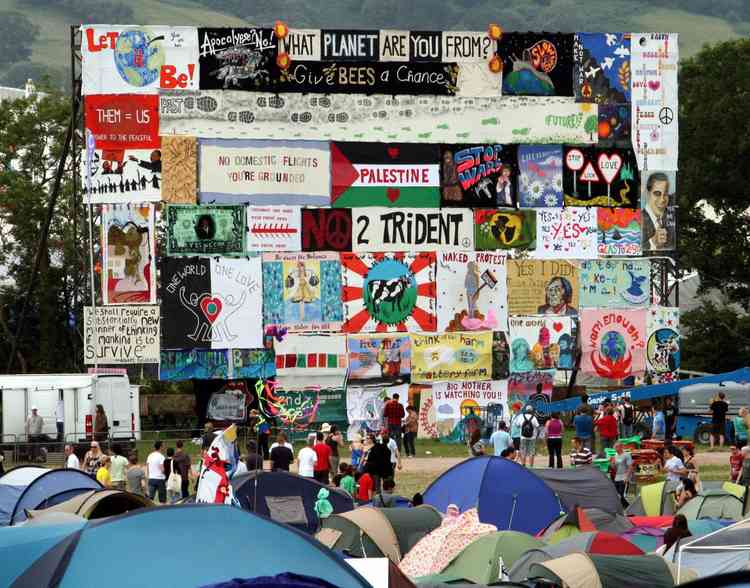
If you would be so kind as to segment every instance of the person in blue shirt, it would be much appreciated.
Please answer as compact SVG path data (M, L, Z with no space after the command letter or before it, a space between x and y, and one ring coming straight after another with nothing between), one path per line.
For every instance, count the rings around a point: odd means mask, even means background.
M652 438L664 441L665 439L666 425L664 413L660 406L656 406L654 409L654 413L652 427Z
M579 408L575 417L574 417L573 422L575 429L575 436L581 439L583 446L593 451L593 417L586 411Z
M504 450L513 445L512 439L505 422L501 420L498 430L493 433L490 438L490 442L493 446L495 456L500 456Z
M517 421L516 417L520 411L520 407L514 407L512 416L510 420L511 426L510 430L510 434L514 447L516 451L520 450L521 430L520 425L515 421Z

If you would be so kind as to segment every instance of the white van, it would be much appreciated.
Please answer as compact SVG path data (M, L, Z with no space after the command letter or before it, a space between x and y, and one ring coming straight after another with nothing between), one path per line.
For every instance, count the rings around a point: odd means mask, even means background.
M59 399L63 401L64 413L64 438L66 442L84 442L91 439L96 404L102 404L108 419L110 436L115 439L140 439L139 387L130 384L127 375L77 374L46 374L40 375L20 374L15 375L0 375L0 402L2 406L2 443L26 442L25 422L31 411L31 406L36 406L44 422L43 433L54 440L57 436L56 419L56 410Z

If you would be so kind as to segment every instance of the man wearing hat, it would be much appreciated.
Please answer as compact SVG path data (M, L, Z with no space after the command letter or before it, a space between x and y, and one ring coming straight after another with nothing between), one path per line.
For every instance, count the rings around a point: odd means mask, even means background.
M43 424L43 418L38 413L38 408L35 406L31 406L31 414L27 419L25 425L25 430L28 440L31 445L31 452L32 460L36 461L38 454L37 444L43 440L42 434Z

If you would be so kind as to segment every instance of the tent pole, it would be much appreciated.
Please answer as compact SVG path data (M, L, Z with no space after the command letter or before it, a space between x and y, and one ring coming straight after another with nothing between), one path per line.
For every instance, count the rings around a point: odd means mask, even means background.
M514 494L513 499L513 504L508 526L508 530L511 530L512 526L512 522L514 517L517 501L518 494Z

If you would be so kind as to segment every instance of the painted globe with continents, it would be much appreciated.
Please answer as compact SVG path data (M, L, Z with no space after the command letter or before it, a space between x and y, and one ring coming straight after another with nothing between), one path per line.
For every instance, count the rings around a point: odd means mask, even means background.
M140 30L129 30L119 34L114 49L114 61L119 74L125 82L135 87L146 87L158 80L161 68L165 63L165 51L161 43L162 37L150 38L146 31Z
M378 322L388 325L395 325L401 323L412 313L417 301L417 291L415 279L408 267L401 261L393 259L383 259L371 268L364 280L363 287L363 297L364 303L370 315Z
M624 357L627 350L627 346L624 338L618 331L609 331L604 334L600 346L600 351L601 355L614 362Z

